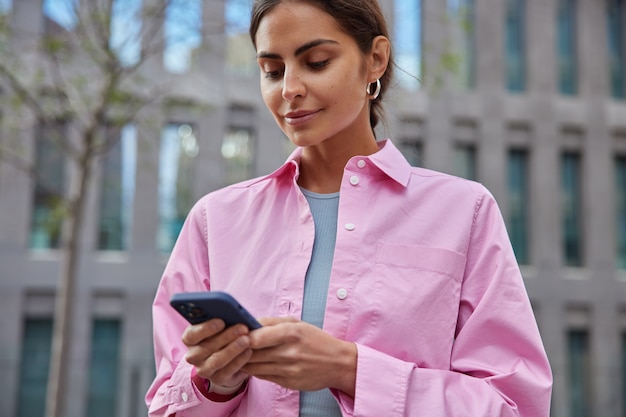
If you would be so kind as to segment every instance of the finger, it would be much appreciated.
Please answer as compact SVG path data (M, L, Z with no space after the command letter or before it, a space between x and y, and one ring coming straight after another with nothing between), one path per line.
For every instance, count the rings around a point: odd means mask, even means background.
M295 362L288 352L290 347L280 346L276 347L267 348L261 349L253 349L252 357L248 360L248 364L273 364L280 363L284 364L286 363Z
M185 330L182 336L182 340L185 345L190 346L199 344L203 340L219 333L225 328L225 324L223 320L219 319L212 319L205 322L189 326Z
M245 335L239 337L222 349L209 356L204 362L208 366L214 369L221 369L225 367L243 352L250 349L250 341L249 336Z
M245 335L238 338L227 346L211 355L196 365L196 370L199 375L216 383L220 384L231 379L235 373L239 371L241 367L245 364L252 354L252 350L249 347L249 337Z
M275 363L266 363L258 364L247 362L241 369L242 372L260 379L267 380L285 387L290 375L293 379L293 372L288 368L286 368Z
M209 371L205 373L205 369L197 369L198 374L213 382L214 384L226 386L231 386L237 384L248 376L242 369L252 355L252 349L247 349L234 358L222 368L215 371Z
M303 335L303 331L300 320L290 319L276 323L278 324L264 326L250 333L251 343L251 347L256 350L265 349L279 346L288 343L296 343L302 339Z
M292 317L287 316L285 317L267 317L261 318L257 321L264 326L271 326L283 323L297 322L298 320Z
M246 335L245 344L247 348L249 344L249 340L247 337L249 330L245 325L236 325L228 328L213 336L207 338L195 345L188 346L188 351L185 358L190 364L197 366L211 356L225 348L242 336Z

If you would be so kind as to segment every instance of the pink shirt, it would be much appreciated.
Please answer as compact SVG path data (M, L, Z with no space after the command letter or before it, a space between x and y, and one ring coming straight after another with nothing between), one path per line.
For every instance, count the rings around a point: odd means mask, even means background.
M426 416L430 417L481 416L548 417L553 378L524 285L499 209L490 193L480 184L424 169L411 167L389 139L375 155L351 158L345 168L340 193L336 246L328 294L324 330L338 338L357 343L358 353L355 399L334 391L344 416ZM300 318L305 275L313 246L314 224L307 202L297 186L299 149L283 166L270 175L224 188L202 198L191 210L164 273L153 305L155 356L158 374L146 397L151 416L298 416L299 393L252 377L245 391L230 401L218 403L207 400L191 382L192 367L183 359L186 349L179 339L187 323L167 304L172 293L184 291L221 290L230 292L257 317L289 315Z

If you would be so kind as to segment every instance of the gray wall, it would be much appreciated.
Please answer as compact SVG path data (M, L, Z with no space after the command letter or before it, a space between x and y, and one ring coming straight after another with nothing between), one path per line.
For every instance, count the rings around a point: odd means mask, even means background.
M556 0L528 0L528 86L526 94L508 94L504 87L504 2L497 0L477 0L477 88L471 92L430 87L430 79L425 79L426 88L413 92L395 88L387 97L387 127L380 130L378 136L411 137L422 145L424 167L454 172L453 148L458 142L475 144L477 151L478 179L492 191L506 214L506 155L513 146L528 149L530 155L531 265L522 269L554 372L553 417L568 417L566 336L568 329L589 329L591 337L593 400L590 416L624 416L621 336L626 330L626 271L615 270L615 202L612 163L614 154L626 154L626 103L610 99L607 77L606 26L603 0L579 0L579 52L580 95L565 98L556 92L555 21ZM138 166L131 250L123 253L104 254L95 250L98 203L98 177L94 181L82 244L83 253L75 302L72 353L74 365L69 371L68 417L82 417L85 406L91 318L113 316L123 319L122 373L119 388L120 400L118 417L146 416L142 398L153 375L150 305L167 257L156 251L158 158L157 147L143 148ZM160 126L179 119L196 124L200 146L194 185L195 198L224 185L220 143L231 121L228 109L233 103L252 107L256 141L255 174L269 173L285 159L284 139L259 97L257 75L243 79L223 71L224 36L215 35L194 69L186 76L162 75L177 82L177 95L208 105L202 112L168 111L158 102L141 115L154 128L145 130L144 135L158 138ZM0 164L0 359L0 410L14 410L21 350L22 323L25 316L51 316L59 266L57 252L35 253L27 250L32 192L30 181L7 164ZM562 259L559 156L564 149L578 149L583 156L584 242L585 268L566 268ZM423 0L423 38L427 70L437 67L440 52L448 48L445 38L455 31L444 21L445 1ZM14 26L37 29L40 6L36 0L14 0ZM24 144L32 144L33 129L22 130ZM382 1L391 19L392 0ZM13 133L4 128L0 140Z

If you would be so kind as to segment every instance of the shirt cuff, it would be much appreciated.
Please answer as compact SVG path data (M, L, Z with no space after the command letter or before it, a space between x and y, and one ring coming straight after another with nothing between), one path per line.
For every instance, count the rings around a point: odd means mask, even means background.
M207 399L214 402L226 402L234 398L243 392L247 386L247 379L243 381L241 385L233 392L224 394L215 392L209 390L210 386L210 381L199 376L195 372L195 367L192 373L192 380L198 391Z

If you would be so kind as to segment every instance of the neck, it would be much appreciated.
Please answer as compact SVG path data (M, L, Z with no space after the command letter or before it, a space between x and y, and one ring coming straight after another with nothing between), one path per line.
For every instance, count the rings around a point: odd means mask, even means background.
M318 193L331 193L339 191L344 169L349 159L357 155L365 156L370 155L378 151L378 145L373 135L371 137L356 144L345 141L338 144L324 143L320 145L303 148L300 164L300 175L298 179L298 184L305 189Z

